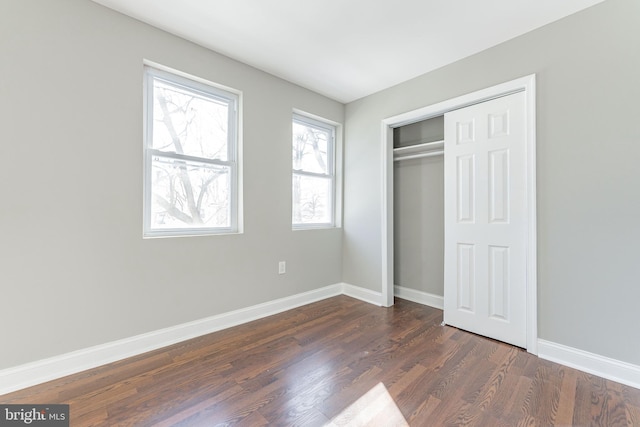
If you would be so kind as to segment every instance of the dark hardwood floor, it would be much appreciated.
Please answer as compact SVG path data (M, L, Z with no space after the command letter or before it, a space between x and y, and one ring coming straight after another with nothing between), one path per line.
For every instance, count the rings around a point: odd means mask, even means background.
M152 352L0 397L0 403L70 403L71 426L203 426L226 425L322 426L326 425L429 426L462 425L492 426L640 426L640 390L629 387L537 358L518 348L441 325L442 311L399 299L393 308L379 308L343 295Z

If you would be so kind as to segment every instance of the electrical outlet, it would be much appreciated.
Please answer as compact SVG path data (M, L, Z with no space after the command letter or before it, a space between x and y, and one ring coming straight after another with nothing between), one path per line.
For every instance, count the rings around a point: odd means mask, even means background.
M278 274L285 274L286 272L286 262L284 261L280 261L278 265Z

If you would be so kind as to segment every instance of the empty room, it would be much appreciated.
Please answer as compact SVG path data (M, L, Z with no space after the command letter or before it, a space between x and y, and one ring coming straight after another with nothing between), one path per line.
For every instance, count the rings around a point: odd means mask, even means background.
M336 1L246 0L0 0L0 328L0 425L63 426L368 426L640 426L640 102L640 0Z

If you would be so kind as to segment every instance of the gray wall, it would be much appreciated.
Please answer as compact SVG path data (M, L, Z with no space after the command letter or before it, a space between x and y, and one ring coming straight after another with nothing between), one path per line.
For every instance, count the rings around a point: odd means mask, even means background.
M400 286L440 296L444 296L444 158L440 156L418 159L403 160L394 164L394 284Z
M394 148L409 146L421 143L435 142L444 140L444 115L398 127L393 129L393 140Z
M343 123L345 106L85 0L0 0L0 160L0 296L2 334L1 369L334 284L341 281L342 229L291 232L291 116L293 107ZM244 235L142 240L142 70L144 58L243 91L244 97ZM287 260L287 275L277 275L277 261Z
M529 74L537 74L538 282L538 317L540 338L639 365L640 351L638 328L638 302L640 298L639 226L640 210L640 128L637 124L640 117L640 2L636 0L608 0L591 8L463 60L347 105L346 111L344 248L343 281L377 291L381 291L381 159L380 124L382 119Z

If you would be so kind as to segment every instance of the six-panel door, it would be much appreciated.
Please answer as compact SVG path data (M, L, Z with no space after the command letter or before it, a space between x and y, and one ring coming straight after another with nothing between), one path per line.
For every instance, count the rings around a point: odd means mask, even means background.
M526 139L525 95L521 92L450 112L445 115L445 302L444 319L446 324L522 347L526 346Z

